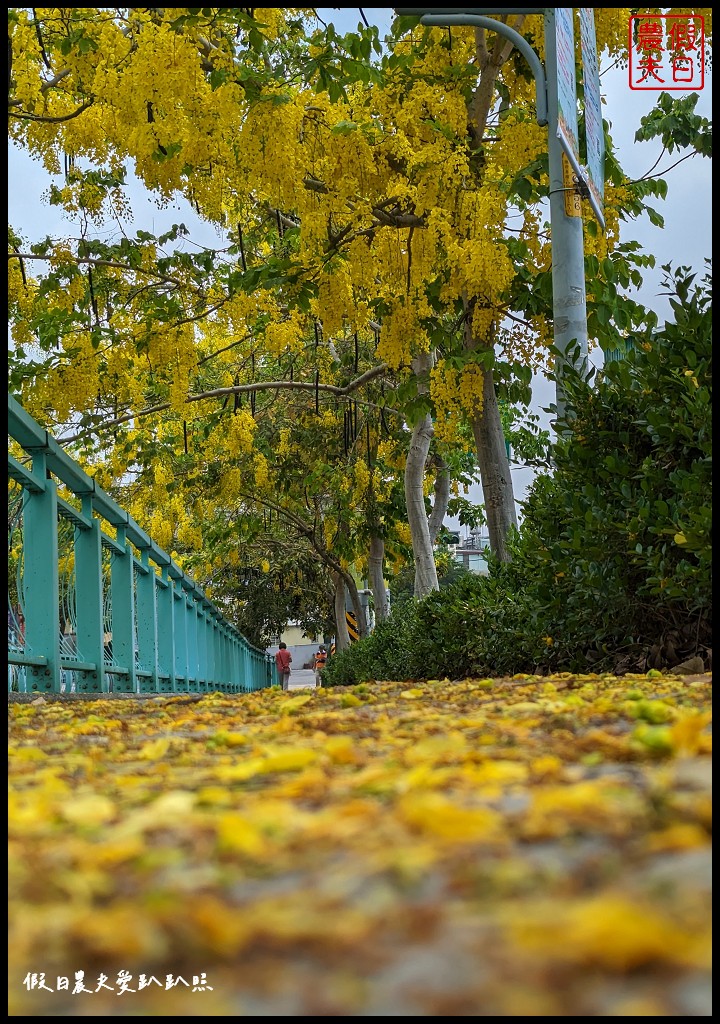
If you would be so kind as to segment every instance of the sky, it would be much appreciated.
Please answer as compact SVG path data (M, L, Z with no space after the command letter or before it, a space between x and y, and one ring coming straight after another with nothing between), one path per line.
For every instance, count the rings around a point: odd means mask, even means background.
M644 285L632 297L657 312L661 319L668 315L667 299L661 295L661 264L686 265L702 274L705 259L711 256L712 183L710 159L696 156L678 163L681 154L662 155L662 145L657 141L636 143L634 138L642 117L654 106L658 93L630 89L627 69L614 67L600 57L600 82L603 98L603 116L609 123L619 161L631 179L643 177L654 167L668 182L668 198L651 202L665 219L664 228L653 226L646 216L623 227L620 241L635 240L656 256L656 269L644 271ZM72 233L72 229L57 209L48 207L40 201L51 180L40 164L10 145L8 163L8 214L12 227L32 239L50 234ZM138 188L135 224L155 233L180 220L192 227L193 239L201 244L217 245L222 237L214 228L199 221L184 201L161 209ZM321 18L343 32L354 30L363 16L380 29L381 37L390 27L394 9L374 8L317 9ZM554 386L540 376L533 381L533 407L543 425L549 424L550 416L543 411L554 399ZM521 503L535 474L527 467L511 464L516 503ZM707 73L703 90L698 91L697 113L712 119L711 73ZM468 497L477 503L483 499L479 488L473 488ZM602 354L593 353L590 361L600 366ZM107 233L115 233L117 225L110 225Z

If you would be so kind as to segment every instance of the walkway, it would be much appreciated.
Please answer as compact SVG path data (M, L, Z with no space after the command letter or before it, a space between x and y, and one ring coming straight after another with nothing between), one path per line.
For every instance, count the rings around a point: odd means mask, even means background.
M315 688L315 675L313 669L292 669L290 679L289 689L294 690L310 688Z

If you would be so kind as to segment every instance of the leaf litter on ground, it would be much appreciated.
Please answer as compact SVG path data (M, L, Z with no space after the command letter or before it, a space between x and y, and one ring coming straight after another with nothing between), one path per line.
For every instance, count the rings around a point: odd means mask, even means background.
M134 699L9 701L9 1015L397 1016L690 1016L711 1014L711 674L684 677L652 671L642 676L578 675L373 683L288 696L277 688L244 695L170 695Z

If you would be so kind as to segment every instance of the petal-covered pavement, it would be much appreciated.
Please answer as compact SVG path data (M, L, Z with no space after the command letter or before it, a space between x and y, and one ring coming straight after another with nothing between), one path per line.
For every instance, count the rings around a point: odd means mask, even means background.
M11 1016L500 1016L711 1016L711 675L675 676L654 672L633 676L570 675L364 684L352 688L87 700L32 698L9 700L9 1011Z

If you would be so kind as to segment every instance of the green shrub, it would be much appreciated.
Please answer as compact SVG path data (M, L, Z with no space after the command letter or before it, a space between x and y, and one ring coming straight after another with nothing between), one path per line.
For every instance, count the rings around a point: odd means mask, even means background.
M410 628L413 618L413 604L405 601L386 621L379 623L370 635L354 643L349 649L337 653L329 660L323 676L324 686L352 685L371 680L412 679L413 660L410 644Z
M521 540L515 555L515 569L523 568L534 615L552 639L550 660L572 669L595 666L630 669L648 664L670 666L711 646L711 538L712 432L711 393L712 321L708 277L696 286L681 267L673 280L675 320L650 336L638 338L625 359L610 363L593 383L570 371L565 378L569 415L552 452L553 472L537 479L525 504Z

